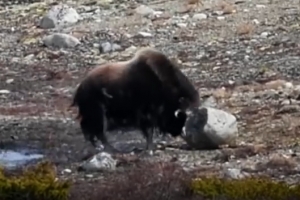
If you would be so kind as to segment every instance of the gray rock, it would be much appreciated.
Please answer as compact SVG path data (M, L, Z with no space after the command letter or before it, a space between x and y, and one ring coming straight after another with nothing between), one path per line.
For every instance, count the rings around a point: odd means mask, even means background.
M146 17L147 16L153 15L155 12L152 8L149 7L144 5L141 5L135 9L135 11L136 13Z
M193 15L193 19L200 20L207 19L207 15L203 13L198 13Z
M80 42L77 38L67 34L61 33L55 33L44 37L43 40L43 42L46 46L51 47L49 46L60 48L71 48L76 46L81 43Z
M239 169L235 168L228 168L224 170L224 177L226 178L235 179L239 179L244 178L246 174L242 173L243 172Z
M225 17L223 16L218 16L217 19L220 20L225 20Z
M99 49L101 53L105 53L110 52L121 50L123 48L119 45L114 43L106 42L104 42L100 44Z
M177 23L176 25L181 28L183 28L187 27L187 23Z
M201 106L204 107L209 107L216 108L217 106L217 101L214 96L210 96L207 98L205 98Z
M11 92L8 90L2 89L1 91L0 89L0 94L9 94Z
M45 16L41 19L40 24L39 26L42 28L47 29L59 27L64 27L72 25L76 23L80 18L80 16L74 8L67 6L69 5L60 4L59 5L53 6Z
M219 11L215 11L214 10L213 15L217 15L220 16L224 14L224 11L221 11L217 10Z
M267 38L269 35L269 33L267 32L263 32L259 35L263 38Z
M141 31L141 33L140 31L137 35L137 37L145 38L149 38L153 36L152 35L151 33Z
M209 107L201 107L191 110L193 111L188 112L188 116L183 132L183 138L190 147L197 149L212 149L217 148L221 145L232 144L235 140L238 132L237 123L236 117L229 113L215 108Z
M80 169L84 171L93 172L107 170L114 170L116 169L117 161L114 159L113 159L111 155L105 152L101 152L85 162L80 166Z

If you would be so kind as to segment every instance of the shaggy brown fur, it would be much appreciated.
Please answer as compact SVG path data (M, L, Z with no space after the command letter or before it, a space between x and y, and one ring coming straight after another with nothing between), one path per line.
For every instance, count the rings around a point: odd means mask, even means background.
M174 136L180 135L186 118L185 110L192 106L199 106L199 96L197 91L184 74L162 53L153 49L147 48L138 52L131 60L123 62L111 63L99 66L90 71L76 90L72 106L78 106L79 110L78 116L80 120L81 129L86 139L89 140L95 147L95 136L99 139L107 150L113 148L108 142L105 136L106 131L129 127L139 128L147 140L147 150L153 149L152 134L153 128L158 128L163 134L167 132ZM175 116L177 109L182 111Z

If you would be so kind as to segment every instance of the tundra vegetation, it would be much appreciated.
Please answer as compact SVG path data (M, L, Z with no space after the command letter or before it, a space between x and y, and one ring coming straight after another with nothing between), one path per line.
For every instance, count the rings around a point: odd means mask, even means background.
M50 0L12 0L8 1L0 0L0 166L0 200L95 200L118 200L195 199L236 200L241 199L282 200L299 199L300 195L299 135L300 89L299 77L300 53L299 15L300 5L298 0L281 1L277 0L262 1L224 0L134 0L130 1L118 0L77 0L71 1L61 0L54 2ZM192 150L186 147L186 143L178 138L166 138L168 145L159 144L160 137L154 138L158 151L152 156L141 156L137 154L116 154L112 156L116 164L110 169L111 164L105 165L103 169L97 171L79 170L83 162L88 160L97 152L84 139L79 126L75 119L77 110L69 107L76 87L90 70L96 66L109 62L117 62L129 60L139 48L153 46L163 52L178 63L182 72L191 80L199 92L201 100L212 99L215 107L236 116L239 133L235 143L215 149ZM129 131L125 134L117 132L109 133L107 139L115 147L129 152L134 145L138 148L145 146L145 139L136 131ZM17 157L5 157L9 151L22 152L38 151L44 157L13 168L6 166Z

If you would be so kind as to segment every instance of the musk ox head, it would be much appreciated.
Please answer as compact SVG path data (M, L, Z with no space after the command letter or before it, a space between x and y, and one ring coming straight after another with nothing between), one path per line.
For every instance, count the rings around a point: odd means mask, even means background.
M176 94L178 99L179 99L179 109L185 110L189 108L198 107L200 104L200 99L199 94L197 90L188 78L183 73L179 68L177 68L175 69L176 81L177 79L175 94Z
M159 120L159 124L160 132L162 132L164 134L168 133L172 135L174 137L180 136L181 135L187 118L187 114L184 112L186 111L178 110L176 112L172 114L170 113L164 113Z

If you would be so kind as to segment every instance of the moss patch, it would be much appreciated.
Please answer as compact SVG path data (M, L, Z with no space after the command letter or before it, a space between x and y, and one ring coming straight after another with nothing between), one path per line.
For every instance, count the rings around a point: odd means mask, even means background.
M64 200L68 199L70 185L68 182L56 181L56 175L55 170L51 164L47 162L44 162L34 167L26 169L21 175L15 176L9 176L5 175L4 170L0 170L0 193L1 199L10 200Z
M247 178L239 180L229 180L214 178L206 178L202 179L192 180L191 188L194 194L197 194L203 197L211 199L220 199L241 200L239 199L248 200L254 200L258 199L271 200L296 199L300 199L300 185L294 186L292 187L285 183L281 182L275 182L269 179L265 178Z

